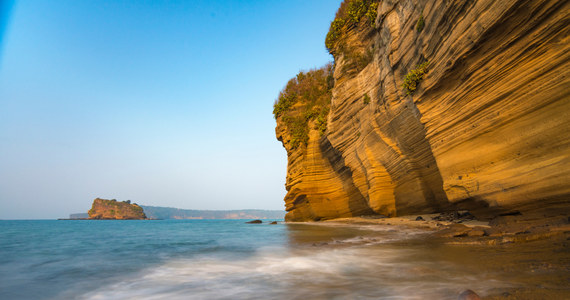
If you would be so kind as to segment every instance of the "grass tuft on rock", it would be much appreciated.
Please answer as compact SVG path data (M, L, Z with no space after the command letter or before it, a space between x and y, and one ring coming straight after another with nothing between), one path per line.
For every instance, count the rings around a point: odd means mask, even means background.
M417 22L416 29L418 33L422 31L425 25L425 23L424 18L422 13L419 18Z
M402 85L404 91L407 95L411 95L416 90L417 86L421 80L422 80L424 75L429 71L429 62L425 62L416 66L416 68L412 70L404 77L404 81Z

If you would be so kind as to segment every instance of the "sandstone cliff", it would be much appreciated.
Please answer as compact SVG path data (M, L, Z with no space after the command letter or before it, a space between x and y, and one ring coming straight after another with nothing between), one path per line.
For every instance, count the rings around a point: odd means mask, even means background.
M136 204L130 204L130 201L120 202L114 200L108 200L97 198L93 202L92 208L88 211L89 219L145 219L147 218L141 207Z
M550 0L397 1L351 0L343 3L327 37L326 46L334 57L334 68L329 68L335 82L329 86L328 103L320 99L325 122L320 122L310 113L300 122L291 121L316 103L285 89L276 103L277 137L283 143L288 155L286 208L288 221L315 220L371 214L396 215L444 210L464 205L523 209L556 204L569 207L570 186L570 2ZM298 77L290 85L301 85ZM290 104L280 107L284 100L289 100ZM305 124L306 132L297 129Z

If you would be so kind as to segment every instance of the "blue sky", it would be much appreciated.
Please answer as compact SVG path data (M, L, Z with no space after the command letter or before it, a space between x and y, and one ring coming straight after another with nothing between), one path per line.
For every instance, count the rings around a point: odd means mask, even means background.
M280 90L299 71L322 66L332 59L324 47L324 37L341 1L323 0L298 1L131 1L26 0L14 2L9 14L2 14L0 48L0 219L67 217L68 213L85 212L95 197L131 200L140 204L195 209L283 209L284 186L286 173L286 152L275 138L272 105Z

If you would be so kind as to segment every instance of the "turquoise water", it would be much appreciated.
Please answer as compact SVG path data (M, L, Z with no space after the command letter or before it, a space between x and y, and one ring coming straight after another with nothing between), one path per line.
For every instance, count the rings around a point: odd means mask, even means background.
M58 298L63 295L67 297L81 297L88 291L92 291L103 286L119 282L144 270L151 269L173 260L196 257L209 254L228 260L240 260L252 255L261 247L270 245L281 248L286 240L286 234L283 226L249 225L240 220L179 220L135 221L92 221L88 220L74 221L41 220L39 221L0 221L0 299L41 299Z
M467 288L474 289L482 295L494 294L530 282L559 280L563 287L568 278L567 272L545 276L528 269L527 265L541 265L529 260L527 255L519 257L512 254L519 250L508 246L499 248L446 245L432 239L426 232L385 226L352 226L328 224L245 224L243 220L167 220L145 221L46 221L0 221L0 299L298 299L456 299L458 293ZM545 257L551 257L552 251L545 248Z

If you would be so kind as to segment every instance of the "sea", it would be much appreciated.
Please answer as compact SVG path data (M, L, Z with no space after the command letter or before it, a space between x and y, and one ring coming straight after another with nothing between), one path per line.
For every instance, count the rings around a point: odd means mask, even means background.
M523 256L518 258L509 249L446 244L435 241L428 232L416 229L381 226L310 223L247 224L243 220L13 220L0 221L0 299L456 299L461 290L470 289L484 295L527 284L526 280L541 280L539 273L518 272ZM543 280L567 280L567 278L549 278Z

